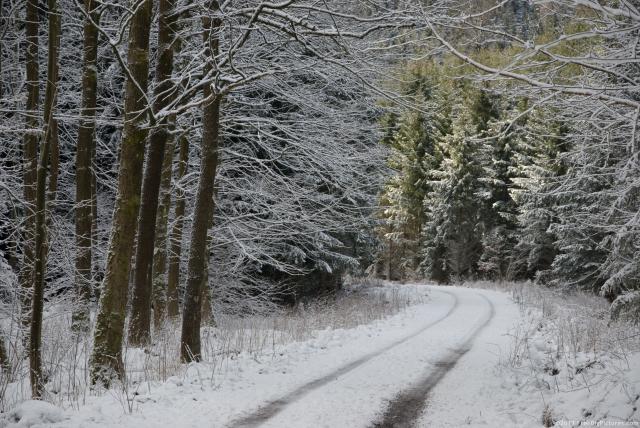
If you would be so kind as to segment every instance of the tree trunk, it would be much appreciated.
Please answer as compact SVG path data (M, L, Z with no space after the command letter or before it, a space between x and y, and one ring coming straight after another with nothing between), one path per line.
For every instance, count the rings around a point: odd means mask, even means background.
M2 50L3 52L4 41L0 39L0 97L2 97L3 96L4 88L3 89L4 82L2 74ZM0 28L5 28L6 23L5 22L4 13L4 9L3 8L4 4L3 0L0 0Z
M101 383L107 387L114 376L121 378L123 374L122 347L131 259L136 231L136 224L140 203L140 195L145 143L147 135L143 112L147 109L146 99L149 65L148 57L149 37L153 0L147 0L140 5L134 0L135 12L131 19L128 48L128 65L131 75L127 80L125 94L124 117L124 126L121 146L118 179L118 189L104 280L101 295L94 336L94 347L91 359L91 378L93 383Z
M165 153L163 162L158 210L157 214L152 273L152 284L154 315L154 329L160 329L166 319L167 307L167 248L168 244L167 240L168 218L171 202L171 182L173 171L173 163L175 147L174 139L170 138L165 148Z
M76 159L76 197L75 222L76 244L75 273L76 305L73 311L73 328L77 331L87 331L89 326L89 306L92 290L92 275L93 195L92 185L93 177L92 171L94 138L96 122L95 115L97 96L97 72L96 68L97 56L98 31L95 25L89 19L85 19L83 47L82 104L80 126L78 132ZM97 5L95 0L85 0L85 9L93 21L98 24L99 14L95 10Z
M151 300L151 277L159 193L163 164L166 143L170 136L169 129L170 121L165 119L160 121L150 134L146 169L144 174L142 192L142 200L139 216L134 277L131 314L129 329L129 343L135 346L143 346L148 344L150 340ZM156 86L154 92L154 111L158 112L167 106L172 100L175 94L171 80L171 76L173 69L173 48L175 19L174 6L172 0L159 0L158 39L158 56L156 64Z
M3 332L0 332L0 370L7 379L10 374L11 366L9 356L5 342L5 336Z
M211 241L209 238L207 245L206 253L206 257L203 276L202 289L202 324L207 325L215 325L215 321L213 315L211 304L211 290L209 286L209 256Z
M44 107L44 138L40 152L40 159L37 170L36 206L35 221L35 267L32 298L30 340L29 354L30 358L30 378L33 398L42 398L46 381L43 377L41 355L41 342L45 279L47 254L48 250L46 213L47 203L47 172L52 147L57 143L57 136L53 134L58 130L53 116L57 97L58 67L58 58L60 39L60 16L57 10L56 0L48 0L49 19L47 80ZM57 186L54 182L53 189Z
M59 137L58 128L58 120L51 116L49 128L49 136L50 154L49 159L50 163L49 170L48 193L47 201L48 205L47 210L52 213L57 195L60 157Z
M385 271L385 275L387 280L390 281L392 280L393 250L393 242L390 238L387 243L387 253Z
M176 192L176 198L174 214L174 224L169 242L170 248L168 266L167 293L167 314L169 318L176 319L179 315L179 306L178 287L180 272L180 265L182 249L182 240L186 202L184 192L181 181L185 176L187 171L189 152L189 139L185 136L180 137L180 150L178 168L176 180L178 184Z
M29 341L27 332L30 319L29 311L31 306L31 295L33 283L34 255L35 255L34 240L35 218L34 214L36 195L38 135L39 73L38 5L37 0L27 0L26 7L25 31L26 35L26 52L25 56L26 68L26 86L27 90L26 117L23 156L23 187L25 207L23 258L20 274L20 281L22 293L22 319L24 335L23 339L25 344Z
M90 262L92 264L91 279L91 284L94 284L94 289L95 297L99 299L99 287L95 287L95 286L102 278L103 268L101 264L95 263L94 258L94 250L98 244L98 208L97 195L96 152L96 144L95 131L93 139L92 137L90 156L91 162L90 164L91 168L90 173L91 181L91 185L90 189L91 193L91 225L90 246L92 250Z
M42 398L46 381L43 377L41 363L41 339L43 308L44 288L44 282L46 270L46 187L47 169L50 147L49 139L46 135L41 149L37 175L37 187L35 225L35 262L31 312L29 344L30 372L30 377L33 399Z
M211 238L208 236L205 252L205 260L203 272L202 291L202 313L201 322L205 325L215 325L211 304L211 290L209 284L209 267L211 247L213 243ZM212 200L210 220L210 227L213 227L213 216L215 208L215 197L216 193L214 187L214 199Z
M197 361L201 360L201 349L200 338L202 286L204 279L204 271L208 257L207 244L207 236L211 221L214 190L214 184L218 159L218 144L220 117L220 95L212 93L211 85L207 85L203 91L206 101L203 107L203 118L202 155L200 177L195 206L188 266L188 272L184 303L183 318L181 337L181 358L183 362ZM218 30L221 24L220 18L208 16L204 18L205 58L212 58L206 67L211 67L213 60L218 53ZM211 0L211 14L219 13L219 6L216 0Z

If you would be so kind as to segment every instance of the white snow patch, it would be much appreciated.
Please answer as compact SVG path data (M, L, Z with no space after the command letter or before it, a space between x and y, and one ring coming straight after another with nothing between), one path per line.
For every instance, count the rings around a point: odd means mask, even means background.
M52 424L61 422L64 418L64 414L63 410L49 403L42 401L30 400L21 403L13 409L4 415L0 415L0 428L27 428L48 427Z

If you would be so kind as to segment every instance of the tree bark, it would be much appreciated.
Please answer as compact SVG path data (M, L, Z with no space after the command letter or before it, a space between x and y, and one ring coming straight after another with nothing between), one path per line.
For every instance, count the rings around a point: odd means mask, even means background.
M181 338L181 358L183 362L197 361L201 360L201 345L200 340L202 285L204 280L206 263L208 257L207 244L207 237L212 215L215 176L218 162L218 146L221 96L212 92L211 85L206 85L204 91L204 96L207 100L203 107L203 118L202 155L200 177L195 206L188 266L188 273L184 304ZM218 53L218 30L222 21L217 17L208 16L204 18L205 57L210 59L206 67L213 67L213 62ZM217 0L211 0L211 14L216 14L220 11Z
M144 346L150 342L151 307L151 277L159 193L166 142L170 137L170 119L161 121L151 130L147 160L142 189L142 200L139 216L131 313L129 328L129 343L135 346ZM158 56L156 64L156 86L154 92L154 111L158 112L167 106L172 100L175 94L171 80L173 68L173 49L175 17L173 0L159 0L158 39Z
M175 319L179 317L179 304L178 287L180 272L180 267L182 248L182 240L186 202L183 188L181 182L187 171L189 152L189 139L185 136L180 137L180 150L178 167L176 179L178 184L176 191L176 198L174 214L174 225L171 232L169 243L170 247L168 265L167 292L167 314L169 318Z
M2 73L2 53L4 44L4 40L0 40L0 98L3 94L4 90L3 86L4 84ZM4 10L3 8L4 4L3 0L0 0L0 20L1 26L0 28L5 28L5 25Z
M211 291L209 285L209 245L207 245L207 254L204 269L202 287L202 324L206 325L210 325L214 323L214 321L211 304Z
M213 246L213 239L208 236L206 247L205 260L202 287L202 324L215 326L215 318L213 312L211 295L212 291L209 285L209 268L211 249ZM215 187L214 188L214 195L211 204L210 227L213 227L214 222L213 215L215 211L215 198L217 194Z
M19 278L22 292L22 320L24 333L23 338L25 344L29 341L27 332L30 319L31 297L33 283L35 247L34 239L35 219L34 213L36 198L38 135L39 73L39 42L38 5L37 0L27 0L26 5L25 29L26 37L26 51L25 55L27 100L26 105L26 131L23 142L23 191L25 206L24 216L23 257Z
M47 80L44 105L44 138L40 151L40 158L37 170L36 205L35 220L35 265L32 300L29 349L30 363L30 378L33 398L41 398L44 392L45 380L42 373L41 350L41 341L44 295L44 287L48 247L47 242L47 223L46 219L47 197L47 173L52 148L57 142L57 128L54 117L55 106L57 97L58 69L58 62L60 38L60 16L57 10L56 0L48 0L48 14L49 18L48 39L48 49ZM53 184L53 190L57 186L57 182Z
M118 179L118 189L104 280L101 295L94 336L94 347L91 359L91 378L93 383L100 383L108 387L114 376L121 378L123 374L122 347L131 259L136 231L136 222L140 204L140 195L145 143L147 133L145 129L144 112L147 108L146 97L149 66L149 35L152 12L152 0L145 0L140 4L134 0L132 5L135 12L131 19L128 48L128 68L131 74L127 79L124 110L124 126L121 146Z
M32 397L36 399L41 398L44 391L44 385L46 381L43 377L41 362L41 340L44 292L44 282L46 270L46 189L47 167L50 149L49 137L45 137L41 150L37 173L37 187L35 225L35 262L31 312L29 343L30 373L30 379L32 391Z
M91 143L91 150L90 154L91 164L90 176L91 178L91 227L90 246L92 249L90 261L92 265L91 278L91 282L94 286L94 291L95 297L99 299L99 287L95 287L99 280L101 280L103 271L101 264L95 263L93 249L95 249L98 243L98 204L97 199L96 148L96 144L95 131Z
M152 278L154 329L161 328L166 319L167 309L167 256L168 238L167 234L168 226L168 218L171 202L171 182L173 171L173 165L175 146L174 139L170 138L165 148L161 179L159 203L157 214L152 273Z
M75 274L76 305L73 311L73 328L77 331L87 331L89 326L89 305L93 287L92 283L93 207L92 171L93 159L93 149L96 123L95 112L97 101L97 72L96 68L97 56L98 30L94 24L98 25L99 15L96 10L97 5L95 0L85 0L85 11L92 19L86 18L84 23L82 93L82 104L80 126L78 132L76 159L76 198L75 221L76 245Z
M5 342L5 336L3 332L0 332L0 371L4 373L4 376L8 377L10 375L11 367L9 356Z

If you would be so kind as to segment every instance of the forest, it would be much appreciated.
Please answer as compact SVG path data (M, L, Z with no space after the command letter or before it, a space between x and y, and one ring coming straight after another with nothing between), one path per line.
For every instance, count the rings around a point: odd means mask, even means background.
M120 388L131 406L130 389L146 380L165 381L182 367L214 361L229 322L252 323L290 313L311 313L319 301L338 305L355 283L423 283L453 286L481 281L497 284L525 284L563 294L579 293L606 299L605 322L636 326L640 320L640 42L640 5L634 0L273 0L0 0L0 382L0 413L29 398L79 408L86 396ZM393 294L364 316L368 322L399 312L411 299Z

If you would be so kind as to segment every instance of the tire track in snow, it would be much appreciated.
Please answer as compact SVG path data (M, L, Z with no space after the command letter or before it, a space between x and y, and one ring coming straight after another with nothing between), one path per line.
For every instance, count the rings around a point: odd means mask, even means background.
M345 365L322 377L309 382L280 398L269 402L259 408L253 413L231 422L228 426L230 428L246 428L255 427L265 422L280 412L288 405L298 400L312 391L321 387L334 381L339 377L355 369L376 357L412 339L441 322L450 316L458 306L459 300L457 294L442 290L433 290L453 297L453 304L449 310L441 317L429 323L422 328L406 337L397 340L382 348L372 352L352 362Z
M435 368L428 373L420 382L401 392L390 402L388 407L381 419L373 424L370 428L410 428L414 426L425 406L428 395L431 391L457 363L461 357L471 349L474 341L480 333L491 321L495 314L495 308L493 302L482 294L478 294L489 304L489 311L487 315L466 337L459 346L449 352L433 364Z

